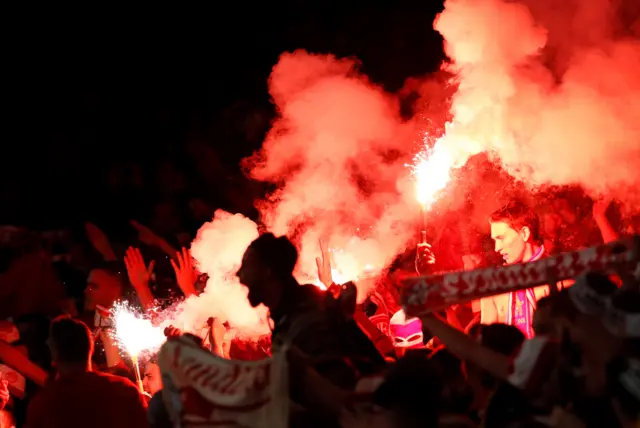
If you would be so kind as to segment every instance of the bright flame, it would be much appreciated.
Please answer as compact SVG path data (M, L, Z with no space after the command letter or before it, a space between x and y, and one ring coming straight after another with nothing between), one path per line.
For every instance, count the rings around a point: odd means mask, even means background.
M439 192L445 188L450 179L450 174L454 164L452 157L447 151L443 149L443 145L438 143L442 140L438 140L435 144L432 149L426 149L415 156L412 167L416 185L416 198L419 204L425 209L429 208L435 201Z
M357 279L358 278L350 278L342 273L341 271L335 268L332 268L332 279L334 283L339 284L343 284L350 281ZM327 290L327 287L321 282L319 278L317 278L314 283L314 285L323 290Z
M127 302L117 302L111 310L111 317L115 328L114 337L120 348L128 353L132 358L136 358L143 353L155 353L165 343L166 339L163 328L158 326L154 326L150 320L134 309Z
M371 262L364 263L360 260L368 259L367 254L357 250L362 246L363 241L357 237L353 237L345 243L345 248L337 247L327 248L331 258L332 272L332 278L335 284L344 284L350 281L357 282L358 280L377 275L382 268ZM322 284L318 278L313 278L313 284L326 291L326 287Z

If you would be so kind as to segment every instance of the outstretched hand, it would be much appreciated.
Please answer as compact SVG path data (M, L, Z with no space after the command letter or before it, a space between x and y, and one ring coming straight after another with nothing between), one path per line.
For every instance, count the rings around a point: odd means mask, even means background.
M134 220L131 220L130 223L138 232L140 241L150 246L157 246L159 242L160 238L149 228Z
M431 245L427 243L418 243L417 248L415 266L418 275L423 275L431 270L436 261L435 256L433 253Z
M129 247L126 252L124 259L129 279L132 285L138 292L142 288L148 287L155 265L155 261L151 261L148 266L146 265L139 249L131 247Z
M187 249L183 247L180 251L176 252L176 259L171 259L171 264L174 270L176 276L176 280L180 288L185 295L187 297L196 293L196 289L195 285L197 281L198 277L194 268L193 267L192 258Z
M321 253L321 257L316 257L316 263L318 271L318 277L322 284L328 289L330 288L333 283L332 274L330 255L327 249L326 244L323 240L319 240L319 245Z
M112 261L117 259L116 255L106 234L93 223L87 222L85 225L85 229L86 235L89 241L92 245L103 257L107 261Z
M419 243L417 246L418 255L425 260L427 264L435 264L436 261L434 253L433 253L431 245L427 243Z
M164 333L165 337L169 338L172 337L178 337L182 335L182 331L179 329L175 327L170 325L164 329Z

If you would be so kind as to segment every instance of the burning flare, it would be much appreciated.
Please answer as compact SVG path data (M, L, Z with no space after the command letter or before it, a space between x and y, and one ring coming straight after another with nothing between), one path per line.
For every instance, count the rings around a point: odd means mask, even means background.
M431 149L428 148L416 155L412 167L416 185L416 200L421 206L423 210L427 210L435 201L439 192L443 190L449 182L451 170L455 164L449 152L444 149L439 139Z
M132 359L136 359L142 355L156 353L166 340L162 327L153 325L152 321L133 308L126 302L117 302L111 310L114 329L114 338L121 350L126 352Z

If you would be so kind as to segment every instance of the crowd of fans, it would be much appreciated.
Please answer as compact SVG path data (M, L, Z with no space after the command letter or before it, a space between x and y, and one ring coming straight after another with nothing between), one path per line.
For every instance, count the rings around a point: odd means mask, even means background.
M363 72L392 92L404 86L403 115L411 116L414 88L406 84L406 76L417 76L441 66L441 36L434 32L424 36L441 4L422 2L398 2L393 13L381 4L363 8L357 3L340 2L341 14L324 1L311 12L302 1L276 12L255 29L262 44L270 46L266 61L237 48L230 74L246 74L242 84L230 84L229 76L208 83L216 103L234 100L211 127L206 108L199 112L202 126L184 126L194 133L185 142L172 127L163 127L186 100L178 97L161 108L125 102L131 87L88 93L79 110L98 123L78 128L78 112L60 104L72 96L59 75L48 84L59 89L38 128L56 128L57 150L35 150L31 144L13 144L5 159L28 159L30 169L17 162L7 162L2 171L0 245L0 427L159 427L186 426L171 417L180 403L170 403L157 356L141 362L142 385L137 385L134 365L115 345L109 315L114 303L124 299L144 312L200 293L207 280L194 269L188 250L198 228L219 208L260 220L252 202L265 191L229 167L260 145L271 120L264 83L277 54L303 46L315 52L331 51L339 57L356 56L364 61ZM431 271L467 270L529 260L640 234L640 217L620 214L610 201L592 201L577 189L556 189L538 195L527 216L514 209L491 218L504 223L503 233L479 234L467 224L471 210L447 214L429 228L430 247L409 250L372 280L376 285L364 302L356 302L353 284L334 284L329 256L319 247L318 277L328 291L295 282L293 271L297 261L296 243L264 232L248 249L238 274L252 305L264 304L270 311L272 334L259 340L219 340L230 326L213 319L201 338L169 328L166 336L187 337L222 359L259 360L271 357L282 343L288 343L289 394L291 427L383 428L388 427L585 427L640 427L640 295L638 277L620 267L617 276L594 271L567 282L537 288L529 302L530 317L523 327L507 316L512 296L499 296L451 306L447 310L416 318L402 311L399 284L419 267ZM114 112L128 111L141 130L113 129L116 115L101 113L112 97ZM57 28L37 43L55 43L57 52L67 44L54 41ZM168 49L187 50L170 39L159 48L164 58ZM196 80L192 67L179 60L186 81ZM229 46L227 25L219 25L221 46ZM138 84L155 93L157 83L146 76ZM212 101L201 99L202 82L193 85L199 102L211 108ZM62 219L59 229L46 223L57 211ZM87 63L86 39L82 40L82 61ZM206 51L211 52L209 37L202 35ZM38 172L41 177L25 181L23 176ZM326 16L327 25L318 25L318 15ZM149 141L146 146L133 144L136 138ZM186 57L210 57L189 51ZM246 100L238 101L239 91L246 91ZM112 149L119 160L106 159ZM154 75L165 66L152 65ZM154 96L148 104L162 104Z
M480 301L452 307L443 312L413 319L401 309L398 287L402 278L415 274L415 252L402 255L376 279L373 293L357 305L352 284L334 285L328 254L319 248L318 278L326 285L327 293L313 285L299 285L292 275L298 258L295 245L289 239L264 233L248 248L237 276L248 289L249 303L268 307L273 324L271 336L259 341L216 342L215 334L207 334L208 350L226 359L255 360L270 357L272 346L289 341L290 426L397 427L538 427L636 427L640 416L639 332L640 302L637 279L623 271L617 277L595 272L576 278L572 286L545 287L532 306L531 334L500 315L487 323ZM205 281L193 267L187 248L197 225L210 218L213 208L203 200L192 199L186 212L177 212L175 204L157 203L146 225L132 219L125 234L87 222L79 235L74 229L45 234L9 227L3 228L0 322L0 427L106 427L181 426L169 417L160 367L154 358L142 366L142 389L136 385L132 362L122 357L110 334L109 311L115 302L125 299L145 311L201 292ZM429 257L447 268L468 269L497 264L496 253L507 263L531 261L530 247L544 249L544 255L582 248L637 232L633 226L619 222L609 202L577 203L566 194L557 194L522 217L522 210L513 210L492 221L504 221L516 244L503 234L492 236L494 245L475 245L476 253L449 256L446 237L435 235ZM517 244L522 243L522 254L512 258ZM183 334L174 328L167 335Z

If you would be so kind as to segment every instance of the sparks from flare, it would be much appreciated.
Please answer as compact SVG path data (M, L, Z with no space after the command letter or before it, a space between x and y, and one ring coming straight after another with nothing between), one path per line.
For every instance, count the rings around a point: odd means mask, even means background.
M159 350L166 340L164 333L163 328L153 325L151 321L125 302L117 302L111 310L111 315L114 327L114 337L120 349L128 354L133 360L137 360L141 355L153 353Z
M442 145L437 143L431 148L426 148L415 156L413 165L411 165L412 171L415 181L416 199L424 211L428 210L435 201L440 191L444 190L450 179L450 174L452 166L452 159L448 152L442 149Z

